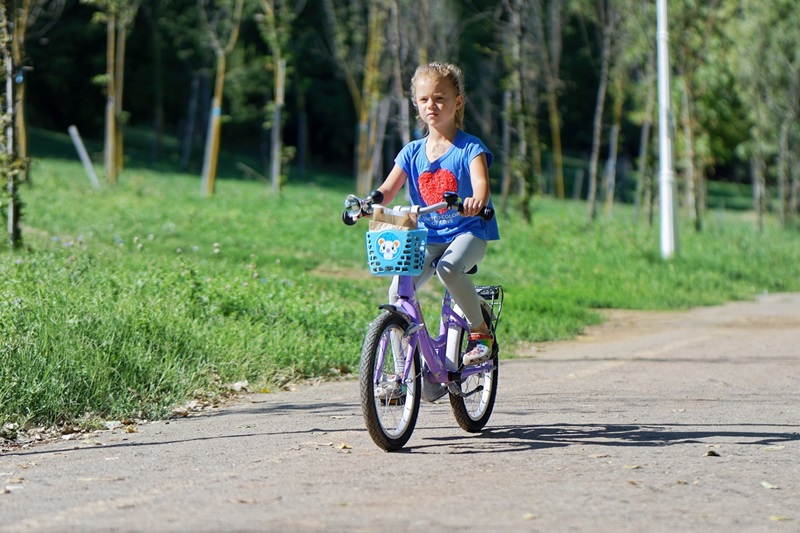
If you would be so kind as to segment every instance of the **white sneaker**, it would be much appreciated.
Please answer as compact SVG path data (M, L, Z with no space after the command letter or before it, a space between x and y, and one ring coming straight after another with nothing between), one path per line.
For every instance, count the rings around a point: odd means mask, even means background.
M463 363L466 367L481 364L491 359L493 350L494 339L491 333L471 333L468 338L468 343L466 352L463 357Z
M388 401L390 402L399 400L405 397L405 391L401 382L394 381L394 376L388 376L389 380L380 383L375 386L375 398L385 402Z

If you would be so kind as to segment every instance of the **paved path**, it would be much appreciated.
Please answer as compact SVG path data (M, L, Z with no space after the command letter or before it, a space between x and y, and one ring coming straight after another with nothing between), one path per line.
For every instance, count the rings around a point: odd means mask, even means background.
M536 346L530 358L501 361L498 401L488 431L479 435L465 434L454 423L448 403L424 404L416 430L405 452L388 454L375 448L362 426L356 381L347 381L300 387L297 391L250 396L233 406L180 419L138 426L135 434L117 430L0 454L0 532L37 531L607 531L798 532L800 523L800 294L765 296L756 301L675 313L614 312L607 323L577 341Z

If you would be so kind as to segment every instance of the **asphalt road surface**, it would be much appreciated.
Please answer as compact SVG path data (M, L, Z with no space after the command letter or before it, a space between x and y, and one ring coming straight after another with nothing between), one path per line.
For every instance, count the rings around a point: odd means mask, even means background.
M532 346L525 358L501 360L498 402L485 433L468 435L455 424L447 400L423 405L417 427L404 452L384 453L373 444L363 426L355 380L299 386L295 391L248 395L228 406L173 420L139 425L130 434L124 427L22 449L6 449L0 456L0 532L61 531L641 531L800 532L800 294L778 294L747 302L674 313L613 312L607 323L575 341Z

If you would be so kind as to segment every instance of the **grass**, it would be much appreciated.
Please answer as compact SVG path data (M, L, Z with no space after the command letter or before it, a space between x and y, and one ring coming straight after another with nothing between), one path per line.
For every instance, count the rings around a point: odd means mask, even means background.
M92 190L79 163L65 159L35 159L31 186L23 188L25 250L0 254L0 423L7 437L25 426L132 417L158 418L170 415L171 408L192 398L224 395L227 384L247 380L251 390L268 390L299 378L342 376L356 371L362 335L385 295L388 280L369 276L364 261L363 226L346 227L339 222L342 199L350 190L350 180L318 173L309 184L290 180L281 196L271 195L263 184L221 178L214 198L202 198L198 176L136 169L126 170L117 186ZM665 263L658 255L658 229L633 222L630 208L616 205L613 219L603 217L589 225L584 204L536 199L533 225L525 225L515 211L500 218L502 240L492 244L475 282L504 284L507 296L500 332L505 353L512 356L519 343L571 338L601 319L597 308L678 309L750 298L762 292L799 290L800 235L769 224L761 234L743 215L720 210L710 212L703 233L694 233L687 222L681 229L679 257ZM435 281L424 292L424 305L432 314L438 292Z

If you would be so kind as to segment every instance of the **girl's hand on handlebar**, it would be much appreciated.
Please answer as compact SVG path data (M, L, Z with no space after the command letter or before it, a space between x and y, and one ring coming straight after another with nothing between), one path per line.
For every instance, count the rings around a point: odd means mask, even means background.
M466 216L477 216L482 214L483 210L487 204L477 198L473 197L468 197L463 200L463 214Z

